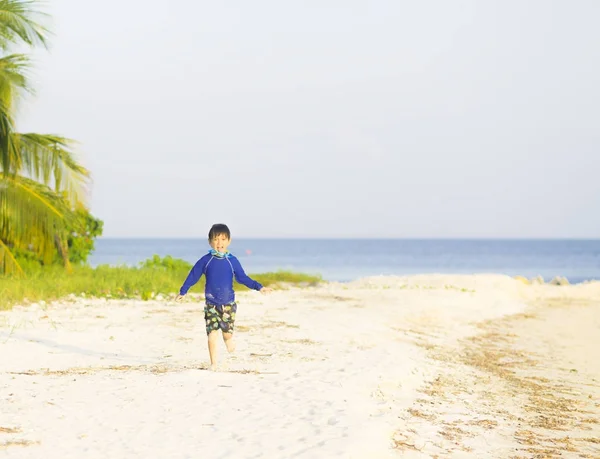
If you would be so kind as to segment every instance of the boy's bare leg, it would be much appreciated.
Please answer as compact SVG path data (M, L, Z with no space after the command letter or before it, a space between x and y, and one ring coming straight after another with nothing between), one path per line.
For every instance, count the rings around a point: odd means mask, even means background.
M225 343L227 349L229 353L233 353L235 350L235 342L233 339L233 335L234 334L230 333L223 332L223 339Z
M218 336L218 331L216 330L209 333L208 338L208 346L211 365L210 368L212 370L216 370L217 364L217 358Z

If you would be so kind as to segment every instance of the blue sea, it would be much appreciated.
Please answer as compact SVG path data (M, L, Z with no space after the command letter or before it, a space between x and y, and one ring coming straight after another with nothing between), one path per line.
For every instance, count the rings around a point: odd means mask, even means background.
M378 239L234 239L229 249L237 256L248 273L258 273L270 271L283 270L320 274L325 280L348 281L367 276L380 275L399 275L433 273L471 274L476 273L497 273L530 277L541 275L547 281L556 276L565 276L573 283L600 279L600 240L454 240ZM93 267L102 264L117 265L121 264L134 265L156 254L161 256L170 255L193 263L209 250L206 239L131 239L101 238L96 241L96 249L90 260Z

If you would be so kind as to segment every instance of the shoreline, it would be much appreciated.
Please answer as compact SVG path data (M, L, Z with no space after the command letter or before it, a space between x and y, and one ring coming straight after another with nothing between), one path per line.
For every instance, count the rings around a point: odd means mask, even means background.
M401 239L317 239L301 240L285 238L275 240L265 239L249 240L233 237L231 250L240 260L247 273L271 271L282 267L295 271L321 274L325 280L346 282L369 276L382 275L405 276L423 274L465 275L488 274L533 277L541 275L548 281L557 276L567 277L573 283L600 278L600 270L596 262L600 249L600 240L576 239L499 239L495 238ZM95 264L127 261L133 264L156 253L162 256L167 254L195 263L198 254L203 254L206 241L202 238L197 238L195 243L166 239L156 242L134 239L128 242L98 241L97 250L89 260Z
M98 287L99 278L89 276L99 267L85 266L77 267L76 271L84 272L82 278L75 282L78 286L71 285L73 274L67 273L60 267L54 267L47 270L37 270L27 274L24 278L0 278L0 289L9 299L7 304L5 298L0 298L0 311L9 309L16 305L34 305L40 302L44 305L48 303L76 298L151 300L155 299L166 300L173 299L182 280L187 274L188 270L177 272L169 268L162 270L150 267L118 266L102 265L103 275L108 274L110 278L103 288ZM573 286L600 283L600 279L587 279L577 282L560 275L546 279L539 275L530 277L515 275L492 273L422 273L402 275L379 275L365 276L349 280L329 280L318 274L298 271L281 270L248 274L267 286L288 288L313 286L318 284L351 285L364 279L402 278L407 279L429 277L433 278L442 276L463 278L472 277L499 276L517 280L526 285ZM16 300L11 282L34 280L34 285L38 277L45 279L48 272L51 276L50 284L64 284L60 293L55 292L44 296L41 291L54 291L47 285L41 288L21 287ZM123 278L118 276L124 274L137 274L124 281L132 286L135 292L124 292L122 287ZM204 280L202 278L190 293L196 298L203 295L202 291ZM239 291L249 290L244 286L236 284L235 288ZM160 286L154 285L158 278ZM178 263L183 260L171 259ZM93 287L96 293L89 291ZM9 282L3 286L3 282Z
M183 302L75 298L44 305L19 306L0 313L0 383L6 388L0 420L0 448L19 458L163 457L184 458L197 451L213 451L212 457L371 457L378 458L477 457L556 457L564 450L582 457L597 457L600 451L594 441L600 434L600 379L600 369L592 357L600 346L600 283L560 286L530 285L503 275L423 275L403 277L370 277L347 283L327 283L301 288L293 287L265 296L252 292L238 292L240 306L236 323L237 354L229 357L220 343L221 372L209 372L200 296Z

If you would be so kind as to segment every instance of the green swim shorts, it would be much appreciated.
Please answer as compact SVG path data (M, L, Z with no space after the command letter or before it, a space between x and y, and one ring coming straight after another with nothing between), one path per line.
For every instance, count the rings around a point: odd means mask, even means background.
M234 329L235 316L237 309L237 305L235 302L224 305L216 305L206 302L204 310L206 325L206 329L207 335L214 331L221 329L224 333L233 333Z

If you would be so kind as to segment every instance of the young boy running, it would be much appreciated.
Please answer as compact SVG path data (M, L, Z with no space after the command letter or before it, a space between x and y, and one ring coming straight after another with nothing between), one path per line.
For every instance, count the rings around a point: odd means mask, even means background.
M234 325L237 308L233 286L233 279L249 288L265 293L271 292L270 288L263 287L261 284L247 276L237 258L227 251L231 241L230 229L225 224L215 224L210 229L208 239L212 250L197 261L184 282L175 301L181 301L191 287L197 283L202 275L206 275L205 296L206 303L204 310L211 366L211 370L215 370L217 365L217 355L218 333L220 328L227 349L231 354L235 349L235 344L233 340Z

